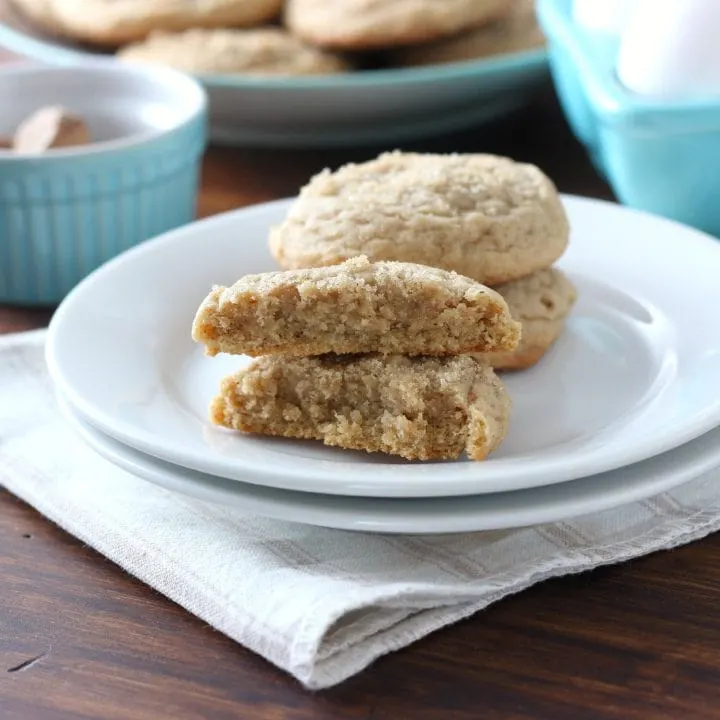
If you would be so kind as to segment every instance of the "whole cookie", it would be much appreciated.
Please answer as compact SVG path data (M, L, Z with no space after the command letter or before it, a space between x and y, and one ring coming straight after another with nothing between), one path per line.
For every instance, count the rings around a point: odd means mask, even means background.
M78 40L101 45L120 45L137 41L145 37L155 30L180 31L196 27L246 27L260 24L278 15L282 7L282 0L13 0L30 17L52 31Z
M440 64L474 59L524 51L543 46L545 39L535 16L535 0L514 0L511 11L507 16L487 25L453 37L431 44L403 48L394 53L390 60L392 64L399 66L416 66Z
M569 234L568 220L553 182L535 166L492 155L472 154L441 155L394 152L362 164L349 164L334 172L326 170L312 178L292 205L284 222L270 231L269 246L279 265L286 269L337 264L353 256L366 255L371 261L392 260L422 264L455 271L489 286L503 283L552 265L565 251Z
M165 65L190 73L205 74L299 75L326 74L348 71L350 66L338 56L307 45L278 27L257 29L194 29L177 33L156 32L144 40L126 47L117 54L121 60L149 62Z
M455 34L491 21L504 14L508 0L287 0L284 20L292 32L307 41L320 46L355 50L390 47L429 41Z
M524 369L535 365L546 353L562 333L567 318L577 298L577 291L571 281L558 269L550 268L533 273L528 276L496 287L495 290L500 293L508 304L513 319L521 323L522 329L521 342L514 351L489 353L480 356L496 369Z

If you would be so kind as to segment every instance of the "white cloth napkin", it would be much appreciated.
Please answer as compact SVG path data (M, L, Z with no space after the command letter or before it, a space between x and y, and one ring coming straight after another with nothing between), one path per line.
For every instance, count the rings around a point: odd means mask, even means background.
M377 536L320 529L248 516L164 491L112 466L82 444L59 416L43 358L43 331L0 338L0 483L59 525L211 625L288 672L309 688L328 688L361 671L376 658L410 644L429 633L479 611L490 604L548 578L574 573L696 540L720 528L720 471L659 497L572 521L511 531L442 536Z

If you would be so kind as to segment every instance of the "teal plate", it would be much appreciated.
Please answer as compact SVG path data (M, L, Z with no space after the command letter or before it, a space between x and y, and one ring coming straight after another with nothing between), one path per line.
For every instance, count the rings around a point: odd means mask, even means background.
M420 68L366 70L348 74L297 78L262 78L231 76L203 76L199 78L210 98L210 134L214 142L232 145L276 147L332 147L406 142L480 125L502 116L526 103L535 88L549 76L546 51L541 49L477 60ZM90 61L99 56L97 51L77 46L39 32L11 10L0 24L0 47L44 63L54 65L72 65Z

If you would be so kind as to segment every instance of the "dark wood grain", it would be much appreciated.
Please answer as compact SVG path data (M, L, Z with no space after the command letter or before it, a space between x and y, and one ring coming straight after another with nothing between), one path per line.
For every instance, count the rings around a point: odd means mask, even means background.
M720 717L720 612L720 537L616 567L544 584L379 661L365 673L330 691L314 694L302 690L297 683L135 580L4 492L0 494L0 717L45 720L80 718L194 719L198 718L419 720L492 720L699 719ZM551 92L546 91L524 111L494 126L417 145L426 151L481 150L507 154L542 165L565 192L612 197L568 132ZM279 152L212 149L206 159L200 213L206 215L290 194L316 169L373 156L380 148L336 152ZM0 332L43 326L51 311L1 308Z

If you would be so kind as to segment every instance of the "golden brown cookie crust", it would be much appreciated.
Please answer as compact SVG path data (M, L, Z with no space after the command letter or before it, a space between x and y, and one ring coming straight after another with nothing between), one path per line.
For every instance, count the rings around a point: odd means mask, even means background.
M532 339L525 342L515 351L495 353L489 353L485 358L486 362L499 371L519 370L528 369L540 362L563 332L565 325L564 321L544 322L540 328L538 323L528 323L524 325L524 332Z
M338 73L350 70L349 64L339 56L307 45L280 28L263 28L259 29L194 29L177 33L155 32L144 40L125 47L117 54L121 60L147 62L169 66L182 71L197 74L231 74L296 76Z
M516 350L507 352L491 353L483 357L494 367L499 370L513 370L526 369L538 363L563 332L567 318L577 300L577 290L568 277L557 268L550 268L495 288L506 299L512 315L522 326L522 339Z
M52 33L53 28L56 24L52 11L52 6L53 0L11 0L13 6L20 10L25 17L33 23L37 25L43 30ZM59 27L55 32L61 34Z
M417 263L456 271L487 285L504 283L552 265L563 254L569 239L568 219L554 184L539 168L494 155L480 154L422 154L394 151L362 164L348 164L333 172L326 170L312 178L292 205L284 222L270 231L269 247L280 266L286 269L332 265L361 254L373 261L390 260Z
M411 460L457 459L465 451L470 459L482 460L500 445L507 433L511 406L511 401L502 383L487 365L466 355L448 358L409 358L402 356L344 356L327 355L311 358L264 357L222 381L220 393L211 403L211 419L216 424L240 431L285 437L321 440L328 445L349 449L392 454Z
M285 22L291 31L308 42L323 47L348 50L358 50L391 47L435 40L487 23L506 13L506 0L288 0L285 11Z
M357 257L341 265L247 276L229 288L215 287L199 308L193 324L193 339L205 345L208 354L226 353L256 356L274 354L298 356L328 353L398 353L410 355L441 355L516 348L520 335L519 324L511 319L507 305L498 293L463 276L438 269L406 263L371 263L364 257Z
M514 0L507 15L489 24L431 44L418 45L400 49L389 57L391 64L398 66L420 66L442 64L520 52L544 46L545 38L535 16L535 0Z
M192 28L246 27L258 25L275 17L281 12L282 0L13 0L32 19L51 31L85 42L101 45L117 46L138 41L155 31L182 31Z

